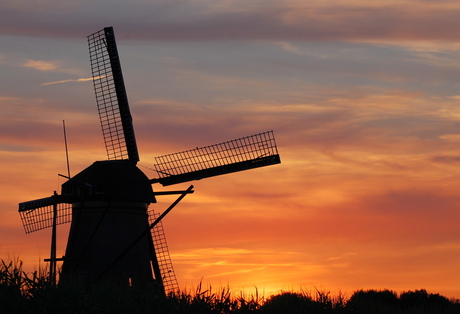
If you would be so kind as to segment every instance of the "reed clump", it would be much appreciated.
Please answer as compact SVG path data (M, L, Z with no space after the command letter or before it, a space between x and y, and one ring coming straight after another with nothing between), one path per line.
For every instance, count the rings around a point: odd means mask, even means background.
M320 290L293 292L283 291L267 298L260 296L256 287L254 294L246 295L242 292L232 292L228 286L216 290L211 287L205 288L200 284L193 290L172 293L165 297L156 292L154 287L146 287L138 288L112 285L104 283L83 289L73 285L52 285L48 274L44 268L28 274L23 269L23 263L18 258L11 261L0 260L0 313L57 313L61 314L72 313L115 313L196 314L258 313L263 314L320 314L324 313L357 314L371 313L376 314L449 314L460 313L460 300L448 299L438 294L433 294L423 290L408 291L400 294L390 290L357 290L348 299L341 293L332 297L329 292Z

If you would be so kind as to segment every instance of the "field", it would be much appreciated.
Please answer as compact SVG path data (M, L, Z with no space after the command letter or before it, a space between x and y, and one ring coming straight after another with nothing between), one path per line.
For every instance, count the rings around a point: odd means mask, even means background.
M349 299L341 295L332 296L327 292L316 290L312 292L283 292L267 297L259 296L257 292L253 295L245 295L240 292L233 292L228 288L221 288L214 292L212 287L205 288L200 285L195 290L183 291L163 297L158 294L153 287L134 288L103 284L84 289L69 285L51 286L48 274L44 268L28 274L22 270L22 262L17 259L13 261L0 261L0 313L147 313L171 314L178 313L222 314L231 313L266 313L270 314L287 313L304 313L313 314L317 313L394 314L408 313L413 314L449 314L460 313L460 300L447 299L439 294L429 293L424 290L409 291L398 294L390 290L356 290Z

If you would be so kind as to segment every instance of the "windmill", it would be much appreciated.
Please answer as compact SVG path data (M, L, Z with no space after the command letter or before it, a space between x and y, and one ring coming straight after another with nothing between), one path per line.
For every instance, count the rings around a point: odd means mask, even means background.
M51 196L18 204L19 211L26 234L47 228L52 228L51 255L49 259L51 280L56 281L56 262L63 260L60 281L90 285L104 280L124 285L137 286L155 283L164 294L176 290L178 286L170 258L161 221L187 194L194 192L193 186L181 191L153 191L152 184L159 183L166 186L280 163L273 132L269 131L204 147L200 147L172 154L156 157L154 167L158 177L150 179L137 167L139 156L113 28L107 27L88 36L88 42L94 89L108 160L97 161L73 177L65 176L68 180L61 186L61 195L56 192ZM56 258L56 225L71 223L64 257ZM149 209L149 205L156 202L156 196L177 194L178 198L160 215Z

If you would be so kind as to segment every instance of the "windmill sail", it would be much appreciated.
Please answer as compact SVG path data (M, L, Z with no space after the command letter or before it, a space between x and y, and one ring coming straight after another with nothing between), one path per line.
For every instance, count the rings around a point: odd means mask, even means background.
M139 158L131 116L117 48L113 28L107 27L102 30L88 36L88 41L93 81L96 99L107 155L109 160L123 160L127 159L135 163L139 162Z
M53 221L54 206L57 206L57 217L56 224L58 225L68 223L72 220L70 200L62 200L62 197L58 195L26 202L19 203L19 212L26 234L51 227L52 227Z
M165 186L225 174L256 168L281 163L274 138L273 131L269 131L209 146L167 155L155 157L155 163L154 168L158 174L159 178L151 180L152 184L158 182Z
M155 252L158 264L159 269L161 274L161 281L163 285L166 295L173 292L178 292L179 286L175 274L172 262L170 256L162 223L160 220L151 230L151 233L155 249ZM149 220L149 224L153 223L160 215L152 210L148 210Z

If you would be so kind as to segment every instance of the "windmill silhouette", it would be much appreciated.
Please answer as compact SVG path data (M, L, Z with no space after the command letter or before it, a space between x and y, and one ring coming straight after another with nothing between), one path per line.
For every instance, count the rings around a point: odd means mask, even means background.
M51 254L49 259L51 280L56 283L56 261L63 261L60 281L91 285L103 280L124 285L139 286L152 283L157 285L163 293L174 291L178 286L170 258L161 221L187 194L194 192L192 186L185 190L153 192L152 184L159 183L166 186L280 163L273 132L269 131L209 146L197 148L155 158L154 169L159 177L150 179L136 166L139 156L114 34L112 26L88 36L89 49L95 95L107 154L107 161L97 161L73 177L65 176L68 180L61 186L61 195L55 192L52 196L19 204L19 211L26 234L52 227ZM62 258L56 258L56 225L71 223L65 254ZM149 204L156 203L156 196L176 194L178 198L160 215L149 209Z

